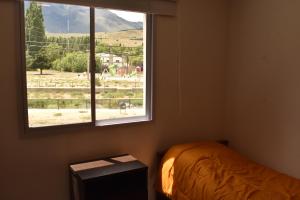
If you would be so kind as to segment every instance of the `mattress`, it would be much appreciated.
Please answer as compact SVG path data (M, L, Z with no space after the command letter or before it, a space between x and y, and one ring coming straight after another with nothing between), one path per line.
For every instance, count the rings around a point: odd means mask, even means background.
M256 163L244 157L223 145L212 142L200 142L196 143L177 145L169 149L162 159L160 170L159 189L172 200L251 200L300 200L300 180L288 176Z

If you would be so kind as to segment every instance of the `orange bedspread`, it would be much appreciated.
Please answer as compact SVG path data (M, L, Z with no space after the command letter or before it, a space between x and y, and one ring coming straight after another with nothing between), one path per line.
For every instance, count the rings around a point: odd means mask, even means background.
M173 200L245 200L300 200L300 180L295 179L253 162L247 159L230 149L220 144L209 142L201 142L197 143L178 145L171 148L165 155L162 161L161 172L161 190Z

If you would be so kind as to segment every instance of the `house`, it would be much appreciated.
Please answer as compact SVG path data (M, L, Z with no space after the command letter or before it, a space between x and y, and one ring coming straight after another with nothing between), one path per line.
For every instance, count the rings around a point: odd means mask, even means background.
M0 106L0 169L1 173L0 186L0 199L8 200L28 199L33 200L69 200L69 176L67 167L70 162L128 152L149 166L149 199L154 200L155 162L154 158L157 152L167 148L173 144L209 139L227 138L231 146L258 162L300 179L300 122L300 77L300 55L300 1L272 0L182 0L177 2L177 17L159 16L155 17L154 31L155 35L154 45L153 92L154 120L146 123L140 123L102 127L96 129L82 128L70 130L49 130L42 134L24 134L20 125L22 109L20 101L20 56L18 20L18 9L15 1L5 0L0 2L0 64L1 68L0 79L0 92L2 96ZM105 59L104 61L118 63L116 59Z
M98 53L96 54L96 58L100 59L102 64L107 66L114 65L118 65L116 66L121 67L127 64L124 60L123 57L118 56L113 54L105 53Z

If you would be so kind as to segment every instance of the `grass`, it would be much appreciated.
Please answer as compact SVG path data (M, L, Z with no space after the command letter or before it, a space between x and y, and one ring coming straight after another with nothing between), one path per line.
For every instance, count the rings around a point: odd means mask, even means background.
M89 90L83 91L76 91L72 90L70 91L62 89L60 92L51 91L47 90L42 90L36 91L28 90L28 99L53 99L51 100L60 99L73 99L84 100L88 100L90 99L90 95ZM143 98L143 90L134 90L130 89L124 90L119 90L115 89L117 90L105 90L101 92L97 92L96 95L96 99L107 98Z
M56 113L54 114L53 115L53 116L58 117L58 116L62 116L62 113Z
M28 88L27 92L28 98L28 107L36 109L90 109L90 83L85 74L81 74L66 72L59 72L51 70L45 70L46 75L37 75L38 72L27 72L27 76ZM96 93L97 107L104 108L118 108L119 106L120 102L126 101L130 105L137 107L142 106L143 102L143 77L128 78L124 78L117 77L117 79L112 78L108 79L101 78L97 79L101 84ZM52 84L55 83L55 88Z
M86 88L90 87L90 81L86 73L61 72L56 71L52 70L44 70L44 73L47 73L47 75L40 75L38 71L27 71L27 87L30 88ZM103 78L100 74L96 74L96 86L101 87L117 87L130 88L143 87L143 76L139 75L132 78L123 78L117 77Z

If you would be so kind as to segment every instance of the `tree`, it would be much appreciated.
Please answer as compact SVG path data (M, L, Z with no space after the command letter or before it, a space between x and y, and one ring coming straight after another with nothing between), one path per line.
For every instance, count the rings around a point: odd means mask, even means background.
M44 19L42 11L42 6L37 3L37 2L31 1L29 7L26 11L25 24L26 41L28 54L33 57L35 57L42 48L44 45L45 39L46 39L44 23Z
M43 72L43 69L50 69L51 67L51 63L44 49L42 49L37 53L39 54L36 54L34 59L31 65L32 68L35 69L40 69L40 73L42 76Z
M32 65L34 58L33 60L32 56L30 56L26 51L26 70L29 71L33 70Z
M139 67L143 66L143 57L141 56L133 56L131 59L131 64L134 66L141 66Z
M53 43L49 44L49 45L45 47L46 54L52 64L55 60L56 60L61 58L63 53L63 47L55 43Z

